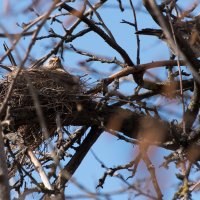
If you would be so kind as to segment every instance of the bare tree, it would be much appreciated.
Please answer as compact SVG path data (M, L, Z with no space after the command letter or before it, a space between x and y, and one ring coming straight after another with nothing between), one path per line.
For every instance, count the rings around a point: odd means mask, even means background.
M38 199L70 199L74 198L109 199L118 194L125 194L131 199L136 196L143 196L149 199L163 199L163 189L152 160L153 155L148 153L152 146L156 146L157 151L168 150L168 155L164 157L161 166L167 169L172 162L180 172L176 175L179 183L172 199L191 199L194 192L199 190L200 183L197 178L199 168L200 150L199 140L200 135L198 114L199 110L200 92L199 62L200 50L200 16L193 15L193 11L198 8L198 4L192 4L188 10L182 10L178 0L166 0L161 3L151 0L146 0L135 2L131 0L123 1L115 1L101 0L95 2L87 0L81 1L72 0L52 1L35 0L30 4L24 2L17 8L8 1L4 1L4 22L0 23L0 37L7 41L2 44L4 51L1 52L0 63L2 75L0 86L0 97L1 101L0 114L0 145L1 151L0 174L0 199L23 199L34 193L38 193ZM125 186L112 193L94 192L74 178L74 174L93 145L104 131L124 142L138 147L137 155L128 163L114 167L108 166L95 154L93 155L104 171L98 181L97 188L103 188L108 178L116 177ZM150 62L142 64L141 39L140 35L152 35L165 42L172 52L169 59ZM123 28L131 29L135 39L132 45L135 52L133 59L128 52L128 47L122 47L120 40L116 39L117 31L111 29L104 17L104 9L111 9L110 17L113 21L114 15L129 11L133 16L129 19L122 19ZM86 40L85 44L93 43L98 44L95 40L90 39L90 34L94 34L98 39L103 41L106 48L110 48L115 53L108 55L104 55L104 50L98 55L98 48L88 51L78 43L81 39ZM20 32L10 31L10 27L6 25L6 16L15 17L18 13L19 8L25 22L19 23L17 17L16 24ZM72 54L77 56L78 68L67 69L61 62L65 62L66 54ZM66 194L65 190L68 184L74 184L83 191L83 195L71 196ZM137 16L142 11L152 20L152 24L142 30L138 28L142 22ZM144 163L151 178L140 180L135 178L141 163ZM173 107L175 115L163 107L174 99L178 103L177 110ZM132 87L131 94L121 87L124 83L128 83L128 87ZM161 69L164 78L160 80L160 74L150 69ZM105 74L101 71L105 66L109 69ZM158 29L152 29L153 22L157 24ZM92 66L98 62L101 69ZM16 191L18 195L9 195L12 191ZM160 99L160 104L156 103L156 99ZM46 50L42 56L42 50ZM148 186L150 179L151 187ZM122 35L121 40L126 36Z

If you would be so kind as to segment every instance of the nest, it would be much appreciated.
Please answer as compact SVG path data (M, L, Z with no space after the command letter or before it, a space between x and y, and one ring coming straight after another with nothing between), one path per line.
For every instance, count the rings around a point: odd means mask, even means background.
M57 128L56 120L56 116L59 115L61 120L61 124L64 124L64 116L73 113L87 99L83 96L84 86L79 77L73 76L66 72L57 70L52 71L47 69L34 69L30 70L23 70L20 72L15 80L13 90L8 102L9 114L9 120L12 121L12 127L8 127L4 128L4 132L8 134L12 132L16 135L18 135L17 138L18 143L22 146L26 146L34 148L41 144L44 139L43 131L45 131L41 129L41 124L40 117L43 117L45 119L47 131L49 133L49 137L53 136ZM16 74L12 72L3 80L0 85L1 89L0 97L1 103L4 100L8 90ZM5 112L1 120L4 121L7 114ZM42 116L38 116L38 109L42 112ZM35 97L37 100L36 102L34 99Z

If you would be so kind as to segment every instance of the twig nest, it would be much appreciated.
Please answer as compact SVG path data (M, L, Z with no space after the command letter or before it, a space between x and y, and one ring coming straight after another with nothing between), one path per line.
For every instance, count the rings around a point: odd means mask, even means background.
M62 121L62 116L72 113L73 111L77 111L77 105L84 101L83 94L84 87L79 77L74 76L63 70L53 70L44 68L46 69L40 69L22 70L16 78L15 77L17 72L13 72L7 75L7 76L1 83L1 88L0 99L2 103L5 98L6 94L13 80L16 79L15 82L12 93L8 101L8 104L10 108L10 118L12 118L14 122L14 131L21 135L24 139L24 144L29 145L36 146L42 142L41 138L42 132L38 115L36 108L41 110L47 126L50 136L52 136L56 129L56 117L58 113L61 117L61 123ZM36 101L34 100L33 95L38 100ZM38 139L38 134L41 136ZM39 106L37 102L37 101L39 102Z

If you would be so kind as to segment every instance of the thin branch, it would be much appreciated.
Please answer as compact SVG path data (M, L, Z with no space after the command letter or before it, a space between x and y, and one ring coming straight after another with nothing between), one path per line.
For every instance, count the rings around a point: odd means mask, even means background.
M143 0L143 4L146 8L156 23L161 27L166 38L166 40L169 46L173 48L171 49L177 50L175 53L179 52L181 56L185 61L190 68L190 69L193 74L195 79L199 82L200 82L200 78L198 73L198 69L196 68L195 61L195 54L188 42L184 39L179 29L179 27L173 26L174 30L175 30L174 33L177 41L177 45L174 43L173 36L171 32L171 30L169 22L167 19L161 12L155 1L156 0Z
M87 62L94 61L100 61L102 63L116 64L124 68L128 66L115 58L111 59L106 58L94 55L93 53L86 52L78 49L76 48L72 45L69 46L77 53L81 55L82 55L86 56L91 57L85 61Z
M8 55L8 57L10 61L12 66L17 66L16 62L12 54L12 53L11 51ZM9 49L6 43L4 41L3 47L4 45L4 50L6 51L10 50Z
M141 156L146 165L147 168L150 173L151 177L155 190L157 194L157 198L160 200L161 200L163 195L162 194L161 190L156 177L155 168L151 162L146 152L145 153L146 149L145 151L146 148L145 147L141 147L140 149L141 153Z
M26 32L13 34L9 33L0 33L0 37L3 38L9 38L13 39L14 38L18 38L19 36L19 38L27 36L31 36L34 32L35 31L29 31L31 32Z
M134 18L134 22L133 22L135 29L136 33L138 31L138 27L137 22L136 12L134 6L132 2L132 0L129 0L133 14ZM137 59L137 65L140 64L140 41L139 36L140 35L136 34L137 48L137 54L136 59L137 57L136 61Z
M87 3L91 9L96 15L100 22L100 23L105 30L108 34L110 37L111 39L112 37L113 41L115 41L116 43L116 41L112 33L106 25L100 15L97 11L97 10L94 9L92 5L91 5L89 1L87 1Z
M185 126L186 132L189 130L191 130L193 124L197 117L199 111L200 95L200 86L195 80L194 83L194 87L193 94L191 98L190 102L185 113L184 114L183 118L185 122Z
M121 55L124 60L124 62L128 64L130 66L134 66L134 65L131 59L124 49L122 48L101 29L97 26L90 20L86 17L79 11L66 4L62 4L61 7L69 12L73 15L77 17L85 23L95 32L101 37L105 40L106 43L114 49Z
M101 134L102 132L102 130L97 128L98 127L92 127L90 131L84 141L78 148L75 154L66 166L65 166L63 170L61 170L59 178L56 183L57 187L61 190L63 190L65 186L65 184L69 181L71 177L79 166L90 149L91 147L96 141Z
M10 198L10 189L8 175L8 170L6 162L6 157L4 147L3 136L2 127L0 123L0 159L1 157L0 162L0 199L4 199L9 200Z
M99 9L102 5L108 1L109 0L100 0L100 1L94 4L93 9L95 10ZM71 27L69 31L69 34L71 34L81 22L81 19L77 19L77 20ZM85 18L86 17L90 15L93 11L90 9L85 13L84 14Z
M42 166L36 157L30 149L27 150L27 155L28 155L31 161L34 165L36 170L39 174L44 185L47 189L52 190L53 190L53 188L50 183L42 167Z

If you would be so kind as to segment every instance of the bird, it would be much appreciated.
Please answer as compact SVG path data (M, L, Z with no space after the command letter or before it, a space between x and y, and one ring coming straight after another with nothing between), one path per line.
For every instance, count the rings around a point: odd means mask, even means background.
M175 20L173 23L173 27L180 32L180 33L182 37L187 43L190 47L191 49L194 53L195 58L199 58L200 56L200 15L199 15L194 18L194 19L189 21L185 21ZM172 46L165 36L163 30L159 29L146 28L136 32L136 34L142 35L146 35L155 36L157 37L166 43L169 47L174 55L176 55L177 50Z
M61 59L59 57L55 56L54 56L49 59L47 64L43 66L45 67L44 68L48 69L49 70L54 70L65 71L66 73L66 71L63 66L61 62Z
M61 59L57 56L53 56L48 60L46 64L41 65L40 68L32 67L27 68L26 71L31 73L32 72L38 72L47 71L43 73L47 73L51 74L52 71L52 77L54 74L54 76L58 75L58 78L61 74L69 76L70 78L71 74L67 71L66 71L62 64ZM6 75L8 81L11 81L15 76L18 70L19 69L15 67L13 70L9 70L12 71ZM23 69L22 72L20 73L23 73ZM40 71L41 70L43 71Z

